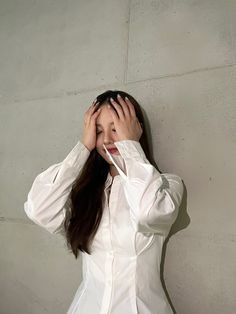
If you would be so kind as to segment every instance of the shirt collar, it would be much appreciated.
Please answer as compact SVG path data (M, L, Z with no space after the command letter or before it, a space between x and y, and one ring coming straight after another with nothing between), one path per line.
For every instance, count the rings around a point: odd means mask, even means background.
M113 180L118 180L122 177L121 176L120 174L113 177L111 175L109 171L108 170L107 178L105 182L105 189L106 189L111 185L112 181L112 180L115 181Z

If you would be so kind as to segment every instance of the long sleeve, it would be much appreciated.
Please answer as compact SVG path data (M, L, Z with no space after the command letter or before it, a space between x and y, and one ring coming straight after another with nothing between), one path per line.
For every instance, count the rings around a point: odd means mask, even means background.
M36 177L28 194L27 200L24 204L24 211L31 220L51 233L60 233L62 230L62 226L68 205L68 197L72 187L72 185L89 156L90 152L82 142L78 141L74 148L70 152L62 162L52 165Z
M131 140L116 141L115 144L125 162L126 174L124 181L124 191L131 210L130 215L132 223L137 231L145 233L147 232L156 233L167 235L172 225L177 217L183 194L183 183L181 178L177 175L168 173L162 174L148 161L142 148L140 142ZM122 177L124 177L121 172Z

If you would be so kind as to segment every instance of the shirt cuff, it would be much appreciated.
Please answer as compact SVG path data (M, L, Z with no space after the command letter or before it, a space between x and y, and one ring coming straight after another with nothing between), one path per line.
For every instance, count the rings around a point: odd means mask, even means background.
M90 152L84 144L79 140L78 140L76 144L64 160L64 162L68 163L71 167L77 167L79 166L87 160L90 154Z
M124 159L128 159L129 158L139 160L147 160L146 156L141 145L139 141L131 140L120 140L122 141L117 141L113 143L116 145L116 146L121 155Z

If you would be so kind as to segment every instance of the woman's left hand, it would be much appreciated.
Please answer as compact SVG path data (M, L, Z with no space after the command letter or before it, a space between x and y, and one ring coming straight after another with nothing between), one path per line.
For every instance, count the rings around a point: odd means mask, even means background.
M109 109L112 116L114 122L114 126L116 130L118 141L121 140L130 140L139 141L143 131L140 123L136 115L135 110L133 105L128 98L123 99L122 97L118 95L117 100L118 98L118 103L114 100L111 97L111 102L114 107L117 110L115 111L110 105Z

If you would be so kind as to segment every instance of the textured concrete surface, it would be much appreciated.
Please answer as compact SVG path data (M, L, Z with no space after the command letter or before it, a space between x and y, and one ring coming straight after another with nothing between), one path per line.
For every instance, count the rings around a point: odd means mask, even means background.
M236 314L236 267L235 195L236 119L236 1L205 0L151 1L108 0L96 1L36 1L0 1L0 38L1 42L0 59L0 213L0 314L65 313L81 280L81 260L75 261L73 256L67 252L63 239L59 236L53 236L31 222L24 213L23 205L30 187L36 175L51 165L61 161L73 147L82 134L83 114L96 95L108 89L121 89L130 93L139 101L148 116L151 129L154 154L159 167L164 172L176 173L182 177L186 186L185 202L166 247L163 274L168 295L173 307L178 314Z

